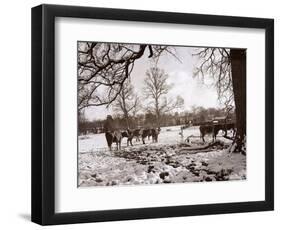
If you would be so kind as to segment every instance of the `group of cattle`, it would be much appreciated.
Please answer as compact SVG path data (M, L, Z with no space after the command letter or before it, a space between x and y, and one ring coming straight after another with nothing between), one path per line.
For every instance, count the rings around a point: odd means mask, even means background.
M158 137L160 130L160 128L152 128L150 129L133 129L135 130L128 129L124 131L116 130L112 132L106 132L105 134L108 146L111 151L112 147L112 143L116 143L117 147L117 149L121 150L121 144L122 138L127 138L127 145L128 147L130 143L131 146L133 146L132 141L135 136L136 140L136 141L140 141L140 137L144 145L145 143L145 139L147 136L148 140L152 137L152 142L158 142Z
M208 134L211 134L214 142L215 139L216 141L217 134L218 134L220 130L224 131L224 135L226 138L227 134L228 129L229 130L233 132L233 137L235 134L235 129L236 131L235 124L233 123L227 123L225 124L214 124L202 125L199 127L200 133L200 139L201 137L204 143L205 141L204 136Z
M158 142L158 137L160 130L160 128L156 128L146 129L142 128L140 129L128 129L124 131L116 130L111 132L109 131L105 133L106 140L108 145L109 149L112 150L112 143L116 143L117 147L117 151L121 149L121 142L123 138L127 138L127 146L131 145L132 146L133 146L132 141L134 137L138 143L141 139L144 145L145 143L145 138L151 139L149 138L151 137L152 138L152 142ZM224 136L227 136L227 131L232 131L234 137L236 128L234 123L227 123L225 124L208 124L202 125L199 127L200 133L200 137L205 143L205 141L204 137L208 134L212 135L213 141L217 139L216 138L220 130L224 131Z

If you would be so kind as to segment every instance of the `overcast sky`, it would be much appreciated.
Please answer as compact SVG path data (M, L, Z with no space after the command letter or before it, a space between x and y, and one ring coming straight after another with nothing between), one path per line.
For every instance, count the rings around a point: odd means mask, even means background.
M217 99L217 93L215 88L211 85L212 81L210 77L208 78L208 82L203 83L198 78L194 78L193 75L194 66L198 63L197 57L191 55L197 52L198 48L184 47L176 47L177 56L180 60L179 62L176 58L169 54L161 55L157 66L165 71L169 75L168 82L174 84L167 96L169 98L175 98L179 94L184 100L184 108L178 111L190 110L193 105L198 106L202 106L206 108L213 107L221 107ZM141 58L135 61L135 65L131 75L131 82L133 85L136 93L140 96L142 96L143 83L147 69L148 69L155 64L148 58L148 50ZM113 114L112 109L108 109L104 106L100 106L96 107L88 107L85 111L86 118L90 120L99 119L104 119L109 114ZM141 100L144 101L145 97Z

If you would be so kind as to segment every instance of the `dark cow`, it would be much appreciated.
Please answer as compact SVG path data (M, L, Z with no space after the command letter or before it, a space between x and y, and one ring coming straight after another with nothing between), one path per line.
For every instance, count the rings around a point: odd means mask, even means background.
M142 139L143 144L145 144L145 138L151 136L151 129L141 129L140 131L140 135Z
M214 130L213 125L202 125L199 127L200 133L200 139L201 137L204 143L205 141L204 136L208 134L212 134L213 139L214 141L214 134L213 136Z
M224 130L224 127L221 125L201 125L199 128L200 132L200 136L202 139L204 143L205 141L204 136L208 134L211 134L213 139L212 140L212 141L216 140L216 137L218 133L220 130Z
M216 140L216 137L220 130L224 131L224 136L227 136L227 131L229 130L233 130L233 134L235 131L235 124L233 123L230 123L226 124L222 124L202 125L199 127L200 133L200 137L202 138L203 142L205 142L204 137L207 134L212 134L213 141Z
M108 130L105 134L106 139L108 147L109 147L110 151L112 150L113 136L114 135L110 132Z
M140 140L140 133L141 129L133 129L135 130L131 130L131 134L132 138L135 137L137 142L141 141Z
M117 146L117 150L119 149L120 151L121 147L122 135L120 131L109 132L109 131L105 133L106 138L108 146L111 152L112 148L112 143L115 142Z
M152 130L154 129L148 129L151 131L149 131L147 137L149 141L151 136L152 138ZM153 139L152 140L153 142Z
M122 133L122 137L126 137L127 139L127 145L128 147L130 143L131 146L133 146L132 141L135 136L137 142L138 140L139 142L140 133L140 129L136 129L132 130L131 129L127 129L127 130L122 132L121 135Z
M236 132L236 130L235 123L227 123L226 125L225 123L225 128L224 132L225 132L224 136L227 136L227 132L228 130L233 132L233 136L232 136L233 138Z
M157 129L151 129L152 142L158 142L158 137L160 130L160 128L155 128Z
M140 133L142 140L143 144L145 144L145 138L148 137L148 141L151 136L152 138L152 142L158 142L158 137L160 130L160 128L153 128L151 129L141 129Z
M124 131L121 133L122 137L128 138L127 139L127 146L129 146L129 142L131 146L133 146L132 143L133 136L133 132L129 130L125 130L127 131Z
M216 137L220 130L224 131L224 133L226 129L224 128L226 128L225 125L226 124L215 124L214 127L214 139L216 139Z

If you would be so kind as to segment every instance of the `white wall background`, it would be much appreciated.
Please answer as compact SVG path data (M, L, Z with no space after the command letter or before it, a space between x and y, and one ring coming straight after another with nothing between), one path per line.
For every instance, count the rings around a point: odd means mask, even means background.
M31 81L30 72L30 47L31 43L30 38L31 31L30 26L31 17L30 12L30 7L43 3L35 0L23 1L10 0L1 2L0 64L1 68L0 80L0 156L1 183L0 198L0 223L1 229L39 229L39 226L30 222L30 188L31 184L30 175L31 165L30 142L31 106L30 99L31 95L30 90ZM79 0L57 0L44 3L120 8L169 11L193 13L215 14L257 17L267 17L275 19L275 125L275 140L277 144L275 150L275 212L248 213L221 215L144 220L72 225L66 227L70 229L113 229L144 229L149 228L170 229L176 227L194 229L236 229L275 228L280 225L281 211L281 168L279 164L281 160L280 152L281 148L278 144L281 137L281 132L277 130L281 128L280 79L280 68L277 64L279 63L281 50L280 43L280 37L281 19L278 1L271 0L255 1L247 1L243 0L227 1L223 0L185 1L176 0L170 1L159 1L143 0L139 1L121 0L97 0L93 1ZM55 226L54 229L63 229L67 226Z

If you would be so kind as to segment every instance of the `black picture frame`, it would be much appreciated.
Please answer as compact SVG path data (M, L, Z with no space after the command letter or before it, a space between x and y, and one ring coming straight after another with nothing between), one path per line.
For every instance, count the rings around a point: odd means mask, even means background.
M150 218L155 218L217 214L274 210L274 204L274 20L270 19L192 14L180 13L145 11L118 9L52 5L40 5L32 8L32 205L31 210L33 222L43 225L65 224L91 222L124 220ZM97 19L119 20L145 22L200 25L248 28L259 28L265 30L265 90L266 94L265 103L265 133L265 201L191 205L178 206L97 211L62 213L55 213L55 45L55 17L63 17Z

